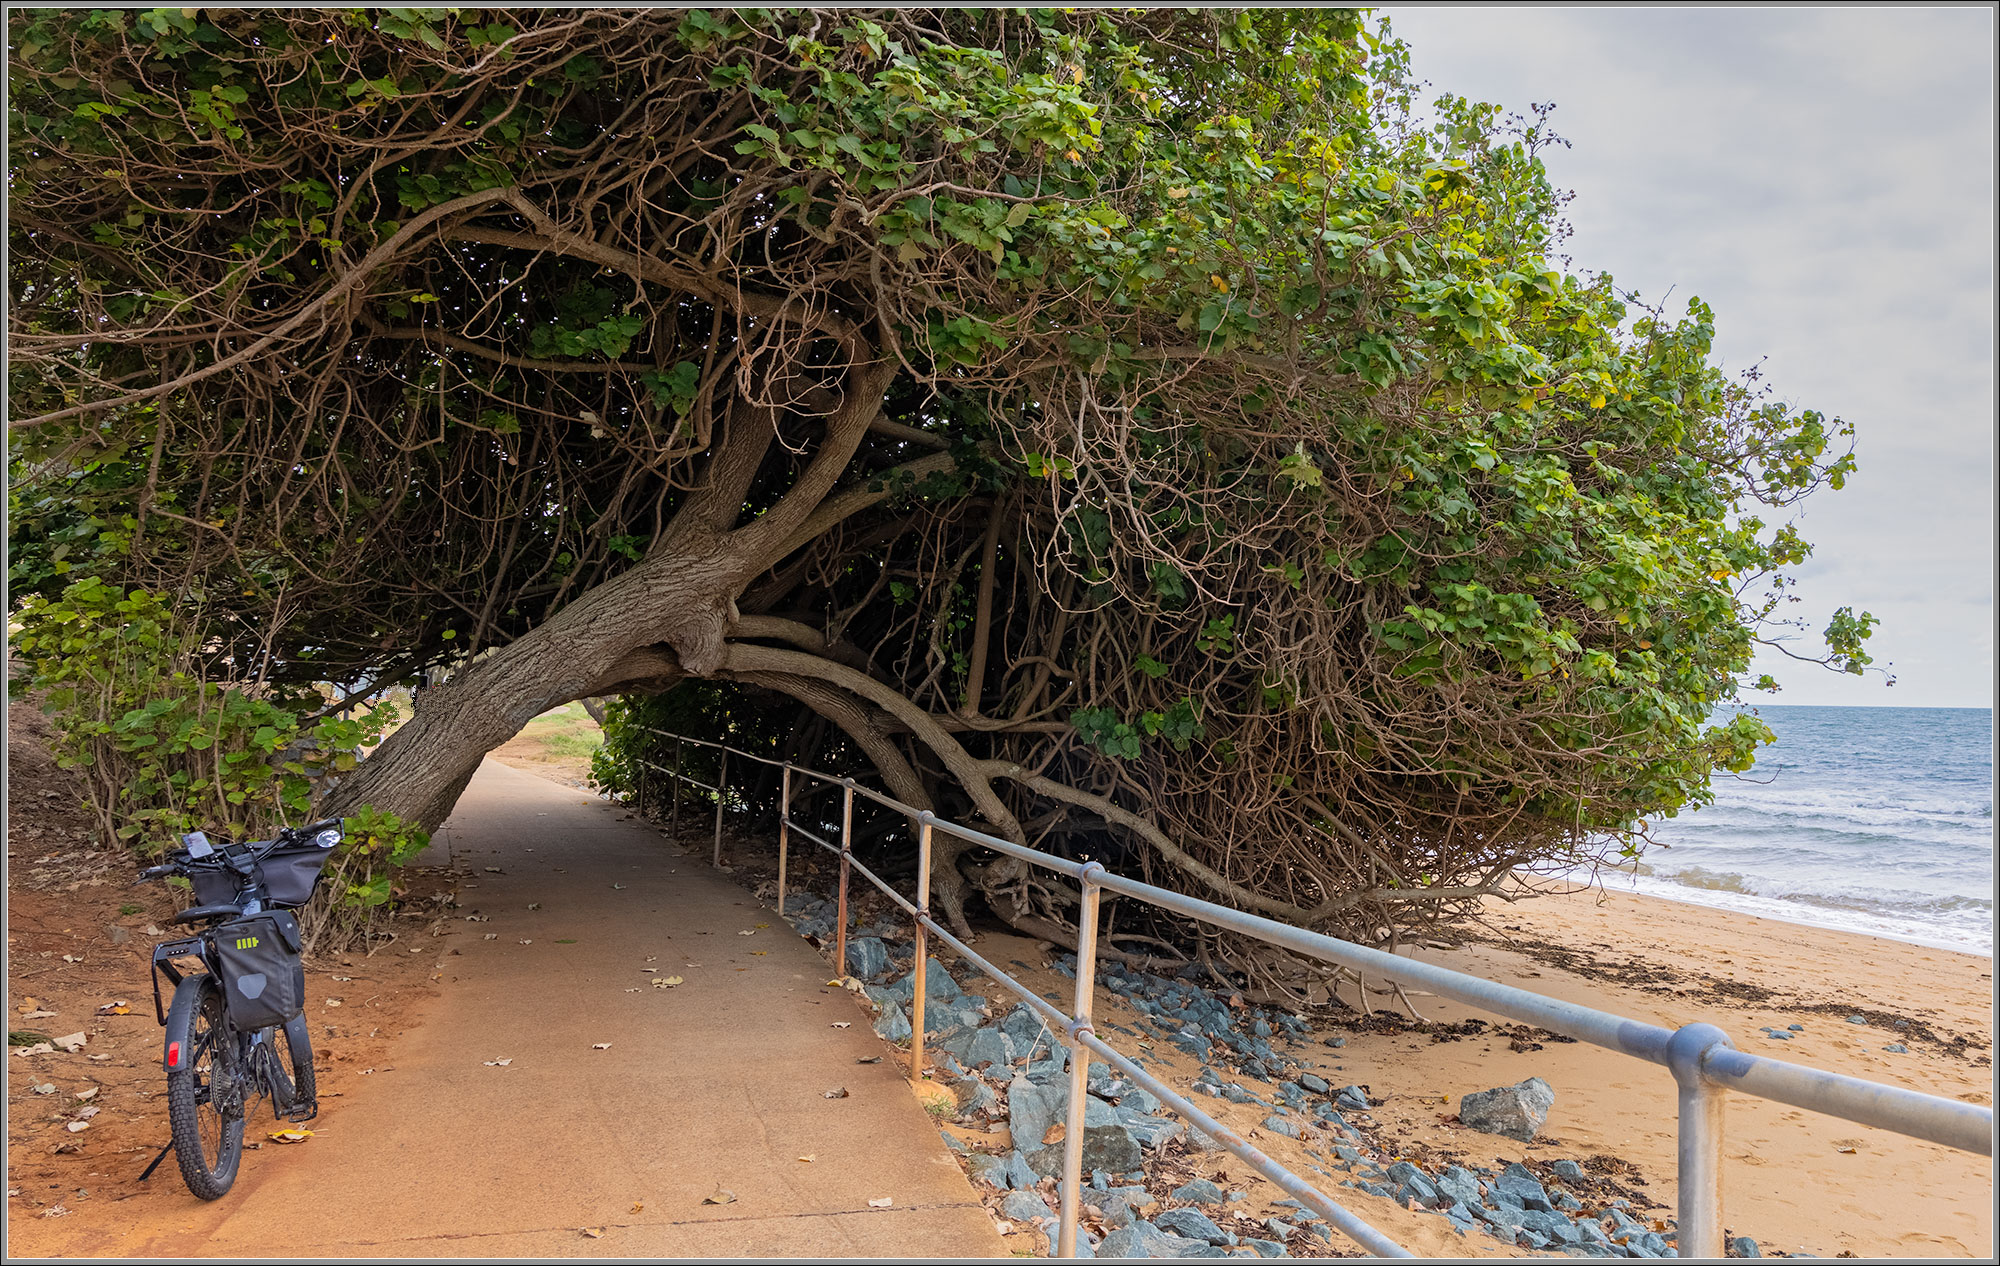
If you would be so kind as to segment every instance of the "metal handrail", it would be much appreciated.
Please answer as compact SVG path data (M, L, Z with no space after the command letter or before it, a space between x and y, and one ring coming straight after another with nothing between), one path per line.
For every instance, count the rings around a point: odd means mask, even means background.
M1717 1027L1699 1022L1671 1030L1320 934L1110 873L1099 862L1074 862L951 822L846 779L716 743L647 728L657 736L683 742L720 750L719 788L696 783L717 794L715 858L718 864L729 755L782 769L777 910L784 910L790 832L797 831L841 858L834 961L846 973L847 876L856 869L914 919L915 939L910 1075L923 1075L927 937L934 935L1060 1030L1072 1054L1057 1256L1074 1257L1080 1209L1083 1120L1090 1056L1099 1056L1376 1256L1407 1257L1410 1253L1099 1039L1091 1026L1099 898L1107 890L1312 957L1407 985L1667 1068L1679 1084L1677 1254L1720 1258L1724 1252L1720 1181L1723 1094L1732 1090L1982 1155L1993 1155L1993 1109L1743 1052ZM1065 1014L936 923L928 907L933 834L937 829L1075 879L1081 892L1074 1014ZM918 895L914 904L852 858L852 809L856 794L912 819L919 827ZM837 846L789 820L793 773L842 790L841 843ZM684 774L641 760L672 778L675 813Z

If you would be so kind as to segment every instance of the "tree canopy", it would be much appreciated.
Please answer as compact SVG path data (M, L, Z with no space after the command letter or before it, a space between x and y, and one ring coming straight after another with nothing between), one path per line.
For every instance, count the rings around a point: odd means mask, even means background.
M905 800L968 814L1007 837L1127 860L1164 884L1375 942L1466 908L1517 868L1574 864L1632 844L1644 818L1704 802L1713 769L1746 769L1765 731L1753 718L1709 719L1737 690L1809 547L1788 524L1759 517L1851 472L1845 427L1712 364L1713 314L1696 299L1676 318L1556 259L1562 203L1539 161L1548 126L1454 97L1417 101L1404 48L1353 11L269 10L15 11L11 17L12 586L52 596L81 574L173 595L219 657L261 655L271 679L366 687L451 665L451 681L335 794L436 822L485 752L542 709L582 696L735 689L743 707L672 708L683 724L795 745L807 714ZM1009 922L1061 932L1065 892L969 856L962 875ZM1861 672L1871 617L1841 609L1826 630L1833 667Z

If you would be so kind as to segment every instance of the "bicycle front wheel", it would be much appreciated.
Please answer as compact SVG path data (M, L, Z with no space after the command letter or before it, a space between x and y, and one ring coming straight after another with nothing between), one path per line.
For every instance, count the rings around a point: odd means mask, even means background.
M167 1041L180 1044L178 1066L168 1072L168 1112L176 1161L190 1191L203 1200L215 1200L230 1191L240 1165L244 1128L244 1078L248 1075L235 1049L236 1033L226 1024L223 995L213 978L204 974L181 980L168 1013Z
M277 1116L296 1121L310 1119L316 1112L316 1076L313 1064L313 1054L306 1021L302 1015L283 1025L266 1030L272 1054L272 1065L277 1084L273 1088L276 1095Z

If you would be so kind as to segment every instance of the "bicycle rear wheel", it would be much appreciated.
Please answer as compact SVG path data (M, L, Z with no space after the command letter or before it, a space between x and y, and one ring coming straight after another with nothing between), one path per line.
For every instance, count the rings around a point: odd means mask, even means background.
M215 1200L229 1192L240 1166L244 1126L244 1079L247 1074L235 1050L236 1034L226 1023L223 994L213 978L204 974L183 979L176 990L167 1021L167 1042L180 1044L178 1066L167 1073L169 1119L176 1160L188 1189L200 1199Z

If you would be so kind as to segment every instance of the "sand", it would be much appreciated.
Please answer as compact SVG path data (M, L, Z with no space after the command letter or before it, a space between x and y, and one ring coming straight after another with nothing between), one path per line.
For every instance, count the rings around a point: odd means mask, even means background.
M1489 929L1459 949L1417 951L1423 959L1657 1025L1711 1022L1756 1053L1983 1104L1991 1105L1992 959L1639 896L1583 893L1492 906ZM1577 1159L1593 1176L1577 1188L1594 1204L1623 1193L1654 1222L1675 1215L1675 1085L1667 1070L1581 1043L1564 1042L1436 997L1412 996L1432 1033L1395 1019L1324 1026L1300 1052L1334 1085L1359 1083L1384 1102L1371 1116L1391 1150L1433 1170L1451 1160L1494 1167L1515 1160ZM1749 1235L1768 1251L1873 1257L1989 1257L1993 1247L1993 1171L1990 1159L1732 1093L1725 1118L1724 1213L1730 1235ZM1315 1174L1303 1144L1256 1129L1268 1110L1195 1095L1194 1101L1422 1257L1530 1256L1484 1235L1458 1236L1440 1219L1340 1185L1341 1173ZM1527 1146L1465 1129L1455 1118L1462 1094L1540 1076L1555 1089L1556 1101L1543 1135ZM1098 1035L1129 1055L1143 1050L1172 1068L1169 1082L1185 1093L1198 1064L1166 1043L1136 1037L1139 1014L1115 994L1097 991ZM977 947L1066 1009L1074 985L1042 965L1034 942L988 934ZM1250 1192L1234 1209L1267 1217L1282 1194L1226 1153L1211 1153L1194 1170ZM1758 1026L1805 1026L1791 1041L1768 1040ZM1003 1002L1002 989L982 981L970 986ZM1465 1034L1468 1018L1491 1021L1485 1031ZM1001 1142L965 1131L974 1147ZM1392 997L1370 1002L1403 1015Z

